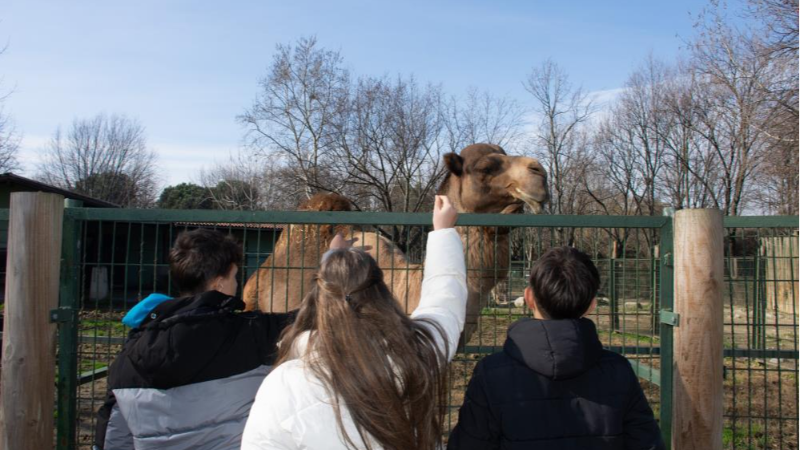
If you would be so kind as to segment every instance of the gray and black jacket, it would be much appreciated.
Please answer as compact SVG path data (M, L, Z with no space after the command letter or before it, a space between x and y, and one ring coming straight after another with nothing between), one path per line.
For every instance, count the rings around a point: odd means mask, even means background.
M272 367L276 353L276 344L281 332L294 319L294 314L269 314L238 312L245 306L241 300L215 291L210 291L196 296L169 300L157 306L139 327L132 330L122 350L110 368L108 382L109 389L107 402L99 409L94 448L101 450L156 449L239 449L243 429L259 386Z

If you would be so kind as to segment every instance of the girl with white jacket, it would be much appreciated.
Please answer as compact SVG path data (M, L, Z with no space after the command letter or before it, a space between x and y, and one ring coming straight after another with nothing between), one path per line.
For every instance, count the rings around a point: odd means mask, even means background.
M437 196L433 215L434 231L429 233L420 304L410 317L404 313L383 281L383 274L374 259L361 250L350 248L343 238L337 237L323 258L314 286L304 299L294 324L284 331L276 369L263 381L251 410L242 439L242 450L269 449L415 449L432 450L440 447L446 398L446 364L453 358L464 323L467 294L464 255L461 240L454 228L457 213L446 197Z

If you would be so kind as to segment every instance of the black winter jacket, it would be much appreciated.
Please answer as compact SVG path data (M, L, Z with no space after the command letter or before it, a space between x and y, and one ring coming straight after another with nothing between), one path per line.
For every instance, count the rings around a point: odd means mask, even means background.
M539 450L572 449L590 449L660 450L664 448L658 426L630 363L622 356L603 349L593 322L588 319L566 320L546 320L522 319L511 326L502 352L486 357L477 364L459 414L459 422L451 434L447 449L535 449Z
M294 313L280 314L243 313L238 311L244 307L242 300L213 290L196 296L169 300L156 306L138 328L132 329L122 350L110 367L108 382L109 390L108 399L99 412L95 438L95 449L238 449L246 420L258 388L274 363L280 332L293 321Z

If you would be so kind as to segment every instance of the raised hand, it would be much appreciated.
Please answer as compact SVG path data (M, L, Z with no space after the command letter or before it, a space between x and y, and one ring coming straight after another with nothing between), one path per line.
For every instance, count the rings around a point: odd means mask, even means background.
M451 203L447 196L436 195L433 213L433 220L434 230L438 230L447 228L451 228L455 226L458 214L455 208Z
M358 241L358 238L353 238L347 241L342 233L337 233L331 242L329 246L329 250L342 249L346 249L352 247L355 242Z

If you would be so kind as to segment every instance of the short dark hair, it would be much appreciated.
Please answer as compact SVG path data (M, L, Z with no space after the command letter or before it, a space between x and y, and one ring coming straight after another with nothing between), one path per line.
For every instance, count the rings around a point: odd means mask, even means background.
M544 317L557 320L579 318L585 314L599 290L600 282L599 272L588 255L574 248L565 246L550 249L534 264L529 281L535 297L537 306Z
M191 231L185 231L179 234L169 254L171 280L181 295L189 295L201 293L206 290L207 283L217 277L227 275L234 264L240 266L242 259L242 250L239 244L233 237L214 230L204 229L198 229Z

